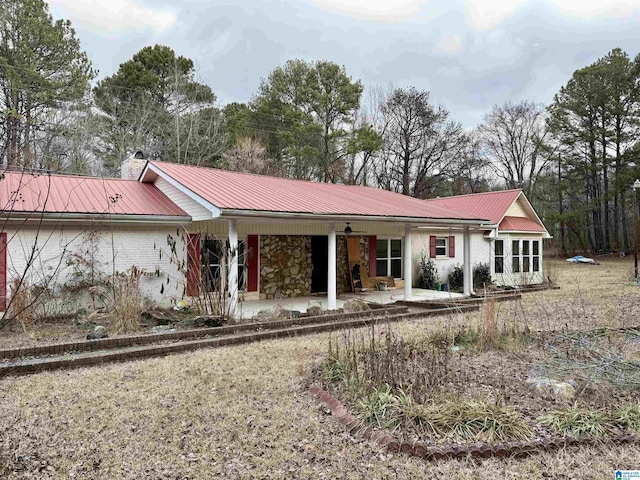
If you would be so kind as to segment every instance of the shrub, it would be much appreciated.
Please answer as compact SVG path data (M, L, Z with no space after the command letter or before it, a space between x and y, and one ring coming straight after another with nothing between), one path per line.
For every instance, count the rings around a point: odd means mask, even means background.
M640 430L640 403L636 403L636 404L624 407L621 407L617 409L614 415L614 422L622 428L637 430Z
M479 286L483 286L491 284L492 282L491 280L490 267L488 263L479 263L474 266L473 271L473 281L474 285Z
M463 289L464 279L464 271L462 265L456 265L451 272L448 277L451 292L452 291L457 291Z
M390 426L394 423L393 419L390 419L388 413L397 402L396 396L392 393L392 389L387 383L379 388L375 388L371 394L361 399L358 403L358 417L363 420L371 422L385 428Z
M430 289L432 290L436 288L436 284L439 280L438 272L434 262L432 258L427 259L426 254L422 251L419 267L420 268L418 282L418 287L424 289Z
M601 410L590 410L581 408L577 405L575 405L565 410L552 412L549 414L539 418L540 422L556 431L578 437L598 435L606 434L614 429L614 425L605 412Z

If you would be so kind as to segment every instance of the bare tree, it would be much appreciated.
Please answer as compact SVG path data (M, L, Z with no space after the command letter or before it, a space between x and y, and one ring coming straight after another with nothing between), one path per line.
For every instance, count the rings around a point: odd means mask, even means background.
M223 160L227 169L233 171L270 175L278 175L278 169L273 160L269 158L266 148L259 138L247 137L240 137L236 140L236 144L227 152L223 155Z
M459 195L484 192L491 190L493 186L489 179L491 171L488 160L481 153L481 144L474 132L467 134L465 143L456 166L455 174L452 177L452 195Z
M551 163L553 152L546 147L546 141L550 135L546 119L546 111L544 105L524 101L517 104L507 103L502 106L495 106L478 127L478 133L482 142L483 154L492 166L495 173L504 180L508 188L522 188L528 196L533 188L537 179Z
M449 113L444 107L431 104L428 91L419 91L412 87L407 89L395 89L381 106L384 117L384 151L378 177L379 184L385 188L421 198L428 198L441 181L447 180L464 147L465 136L461 125L449 119Z

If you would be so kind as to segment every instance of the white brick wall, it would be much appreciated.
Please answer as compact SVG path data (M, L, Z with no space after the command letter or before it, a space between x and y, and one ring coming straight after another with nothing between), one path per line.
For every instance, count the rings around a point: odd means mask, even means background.
M114 271L124 272L134 266L145 270L150 274L154 274L158 268L161 275L144 276L141 280L141 288L144 296L162 304L170 304L172 298L181 299L184 286L183 276L171 261L170 249L167 243L167 235L177 236L178 227L104 224L98 227L71 225L53 227L45 226L39 230L35 227L23 226L16 229L6 228L8 245L7 250L7 277L8 293L12 279L23 275L37 237L37 247L33 265L26 271L29 284L42 284L46 277L56 275L58 286L72 279L74 255L80 253L86 258L92 257L84 251L90 248L90 243L86 241L85 234L92 228L96 228L99 233L94 256L94 264L107 275ZM186 245L179 239L176 245L178 260L184 260Z

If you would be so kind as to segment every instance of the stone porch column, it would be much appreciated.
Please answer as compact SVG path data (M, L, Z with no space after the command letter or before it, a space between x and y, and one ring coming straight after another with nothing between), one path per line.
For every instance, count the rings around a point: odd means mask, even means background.
M238 303L238 245L237 220L229 220L229 230L228 235L229 243L228 262L229 266L228 273L228 312L231 317L234 317L237 311Z
M471 295L472 293L473 280L472 277L471 254L470 248L471 248L470 230L468 226L464 226L463 243L463 293L466 295Z
M333 310L337 309L337 256L336 249L336 225L330 223L328 237L328 274L327 281L327 310Z
M412 276L413 272L412 259L412 244L411 225L405 225L404 246L404 300L410 300L412 295Z

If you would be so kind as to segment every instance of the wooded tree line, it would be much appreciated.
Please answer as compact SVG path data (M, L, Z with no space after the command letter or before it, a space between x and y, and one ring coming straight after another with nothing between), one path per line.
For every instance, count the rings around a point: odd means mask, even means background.
M2 107L0 154L4 165L101 175L117 175L123 159L140 149L150 158L316 181L376 186L420 198L477 192L503 188L523 188L563 251L588 250L599 252L631 249L632 181L639 176L637 130L640 123L640 55L633 60L619 48L574 73L548 106L526 101L494 106L475 129L466 129L426 92L412 87L368 86L350 77L344 68L330 61L290 60L267 75L249 102L220 106L210 86L199 80L192 60L178 55L169 46L144 47L115 72L92 85L96 75L69 21L52 19L44 0L5 0L0 6L0 100Z

